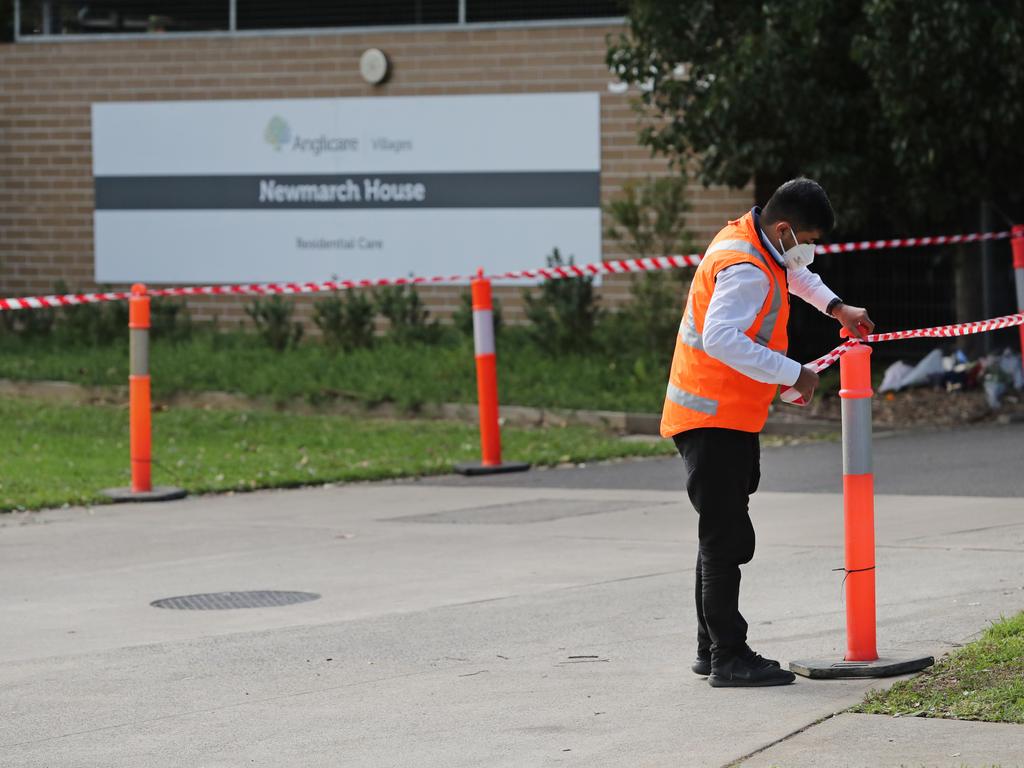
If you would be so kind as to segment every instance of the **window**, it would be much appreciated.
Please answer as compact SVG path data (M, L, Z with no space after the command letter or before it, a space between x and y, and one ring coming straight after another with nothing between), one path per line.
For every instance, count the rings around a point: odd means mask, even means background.
M359 0L344 2L326 2L322 0L301 0L290 2L276 2L272 0L237 0L238 29L269 29L431 24L444 23L454 24L459 21L459 8L457 0Z
M468 22L492 22L522 20L548 20L613 17L625 15L626 3L622 0L591 0L591 2L580 2L572 0L467 0L466 13Z
M333 28L398 25L406 26L444 24L528 21L617 17L625 13L626 0L241 0L15 0L20 15L19 36L105 33L168 34L179 32L199 32L312 28Z

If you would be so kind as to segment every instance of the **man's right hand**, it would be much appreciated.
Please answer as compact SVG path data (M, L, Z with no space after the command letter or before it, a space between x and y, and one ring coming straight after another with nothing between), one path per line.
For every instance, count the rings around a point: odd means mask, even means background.
M797 390L802 396L805 402L810 402L813 396L814 391L819 382L819 375L804 365L797 380L792 387Z

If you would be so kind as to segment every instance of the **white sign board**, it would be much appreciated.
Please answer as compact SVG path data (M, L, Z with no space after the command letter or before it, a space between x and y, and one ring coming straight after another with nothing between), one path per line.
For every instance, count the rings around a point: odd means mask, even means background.
M584 262L599 259L601 250L599 94L593 93L122 103L98 103L92 105L93 169L95 184L95 279L100 282L199 283L289 281L470 274L480 267L490 272L539 266L554 246Z

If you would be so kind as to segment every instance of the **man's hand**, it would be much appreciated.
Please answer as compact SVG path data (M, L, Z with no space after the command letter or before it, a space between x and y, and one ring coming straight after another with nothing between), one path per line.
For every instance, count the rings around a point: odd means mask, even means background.
M875 325L868 315L866 309L843 304L839 304L831 313L849 333L853 337L865 341L866 335L874 330Z
M819 382L819 375L804 365L797 380L793 386L801 395L805 402L809 403Z

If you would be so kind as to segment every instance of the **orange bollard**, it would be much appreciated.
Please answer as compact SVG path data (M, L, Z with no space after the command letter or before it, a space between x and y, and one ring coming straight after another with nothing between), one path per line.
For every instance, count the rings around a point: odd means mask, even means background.
M501 448L497 386L496 352L493 329L493 302L490 282L481 275L471 285L474 326L474 338L481 445L482 465L486 467L501 465Z
M133 493L151 492L151 384L148 361L148 337L150 326L150 299L143 284L134 284L129 302L130 354L129 386L131 487Z
M153 489L151 478L152 451L151 430L151 382L149 363L150 300L144 284L133 284L129 301L129 425L131 482L129 488L107 489L102 492L116 501L152 501L178 499L185 496L185 491L179 488L162 486Z
M1024 313L1024 225L1013 225L1011 232L1011 245L1013 256L1013 262L1018 308L1018 312ZM1024 368L1024 325L1018 328L1020 336L1022 359L1022 368Z
M842 424L845 561L844 578L846 611L847 647L844 660L819 660L792 661L789 666L791 671L810 678L883 677L917 671L934 663L933 657L887 653L880 656L876 648L875 556L874 515L874 481L872 457L872 410L871 349L864 343L847 350L840 360L840 388ZM844 330L841 335L848 338L849 334Z
M876 646L874 507L874 495L871 441L871 400L873 393L871 386L870 347L862 344L851 349L840 358L840 369L842 408L844 517L845 525L845 580L847 635L846 661L875 661L878 657Z
M480 269L476 278L471 281L475 357L476 363L478 403L482 461L478 464L457 464L455 468L457 472L468 475L491 474L526 470L531 465L518 462L502 462L497 381L497 366L493 318L493 305L491 284Z

